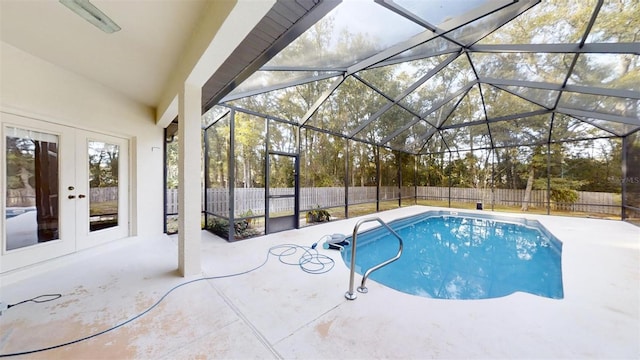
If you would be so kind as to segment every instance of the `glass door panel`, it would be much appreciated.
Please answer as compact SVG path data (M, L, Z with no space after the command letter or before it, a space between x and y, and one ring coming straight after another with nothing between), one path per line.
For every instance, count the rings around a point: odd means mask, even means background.
M119 174L118 170L119 146L99 141L88 141L88 148L89 184L89 193L88 197L89 205L89 231L95 231L108 228L113 227L118 225L118 182Z
M6 247L7 251L59 239L58 184L58 175L59 171L58 156L59 140L57 135L42 132L11 127L6 127L6 173L7 193L5 206L6 218Z
M126 140L116 137L83 131L79 131L77 143L78 164L76 177L78 186L78 219L80 223L78 227L78 248L89 247L101 242L122 238L129 235L128 212L127 172L128 168L128 144Z
M74 129L38 121L11 114L1 113L2 121L2 152L0 156L2 167L2 191L4 195L1 206L5 216L1 220L4 230L0 233L2 258L0 272L6 271L72 252L74 248L73 230L75 226L73 195L67 187L73 187L73 158Z

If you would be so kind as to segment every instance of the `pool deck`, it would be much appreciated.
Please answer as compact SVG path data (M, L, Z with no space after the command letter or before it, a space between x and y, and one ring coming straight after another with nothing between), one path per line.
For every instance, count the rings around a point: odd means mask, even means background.
M335 266L328 274L312 275L272 258L259 270L236 277L196 282L177 289L154 309L139 319L114 331L80 343L27 356L31 358L97 359L272 358L296 359L443 358L640 358L640 228L618 221L521 214L495 213L504 216L524 217L538 220L563 243L562 267L565 299L556 300L523 293L487 300L441 300L407 295L368 280L369 294L359 294L355 301L345 300L344 294L348 287L349 271L336 251L320 250L335 259ZM20 272L0 277L0 301L13 303L45 293L62 293L62 299L42 304L29 303L11 308L0 317L0 354L46 347L92 334L124 321L149 307L173 286L199 277L185 279L177 276L177 236L160 236L156 238L132 238L88 250ZM244 271L263 263L270 246L288 243L310 245L327 233L351 233L358 217L232 243L202 231L203 276L216 276ZM372 215L387 221L429 210L454 210L420 206L412 206Z

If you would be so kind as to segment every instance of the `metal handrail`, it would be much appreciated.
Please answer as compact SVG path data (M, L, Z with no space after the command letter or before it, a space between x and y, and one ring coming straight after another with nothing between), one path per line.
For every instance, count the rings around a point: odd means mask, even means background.
M351 257L350 276L349 291L345 292L345 297L349 300L354 300L358 297L354 292L355 263L356 255L357 232L360 226L365 223L376 221L379 223L392 233L399 241L399 249L397 254L393 257L385 261L366 270L362 279L361 285L357 290L361 293L367 293L368 290L364 284L371 273L399 259L403 250L403 241L401 237L383 221L377 217L373 217L371 218L366 218L358 221L355 226L353 231L351 249Z

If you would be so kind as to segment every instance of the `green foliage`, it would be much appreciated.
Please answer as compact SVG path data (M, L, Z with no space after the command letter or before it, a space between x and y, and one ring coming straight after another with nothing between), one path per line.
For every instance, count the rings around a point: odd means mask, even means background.
M578 199L578 192L576 191L583 183L582 181L578 181L560 178L551 178L549 183L550 187L550 200L556 202L556 203L569 204L575 203ZM538 179L534 181L533 188L540 190L547 190L547 178L543 179Z
M7 189L12 189L35 188L35 144L33 140L13 137L6 137L6 158L7 164L6 173Z
M312 210L308 211L306 215L306 219L307 223L326 222L330 221L331 216L329 212L323 209L320 209L318 205L317 208Z
M617 139L612 139L605 142L586 142L572 143L569 153L564 159L560 166L555 166L556 170L554 174L581 181L582 185L577 189L581 191L606 192L621 193L621 187L620 181L612 181L612 179L622 179L622 173L621 165L622 161L622 142Z
M444 162L445 154L443 153L429 155L419 156L418 161L417 186L447 186L447 175L445 172L445 160Z
M301 132L302 150L300 159L301 161L301 186L306 187L325 187L344 186L345 168L344 166L346 141L335 136L314 131L305 130Z
M349 167L350 178L349 182L351 186L375 186L377 183L376 162L377 154L377 150L374 146L358 142L350 142L350 161L348 165Z
M89 178L90 188L109 187L118 186L119 160L119 146L97 141L90 141L88 145L89 169L90 174Z
M229 231L229 223L227 220L213 217L211 220L208 221L207 228L217 235L226 239L228 237Z
M236 113L235 130L236 180L236 187L260 187L264 186L264 159L265 149L264 145L265 141L265 121L264 119L242 113Z
M257 229L253 228L251 222L247 219L243 219L234 221L234 237L237 239L241 239L259 235L260 233ZM229 224L228 220L223 219L214 217L207 223L207 228L219 236L227 239L229 232Z
M204 131L204 140L207 144L208 151L207 156L208 164L208 176L205 176L205 188L224 188L229 186L228 181L228 162L230 128L229 125L229 117L227 116L220 120L213 126Z
M175 136L173 141L166 144L166 161L167 183L167 189L178 189L178 138L179 137Z
M239 215L240 218L248 218L253 216L254 214L252 210L250 209L248 209L248 210L244 212Z

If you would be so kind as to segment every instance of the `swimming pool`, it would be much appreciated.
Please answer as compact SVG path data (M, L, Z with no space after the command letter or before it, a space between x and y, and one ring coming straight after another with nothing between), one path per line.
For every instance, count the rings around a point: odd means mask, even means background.
M470 214L451 211L431 211L388 223L404 239L404 251L400 259L372 273L370 278L387 286L406 293L432 298L449 299L481 299L501 297L520 291L556 299L563 298L561 262L562 244L537 221L481 214ZM369 268L395 255L398 249L398 241L386 229L376 228L357 234L356 272L361 274ZM341 255L346 264L350 266L351 248L347 247Z

